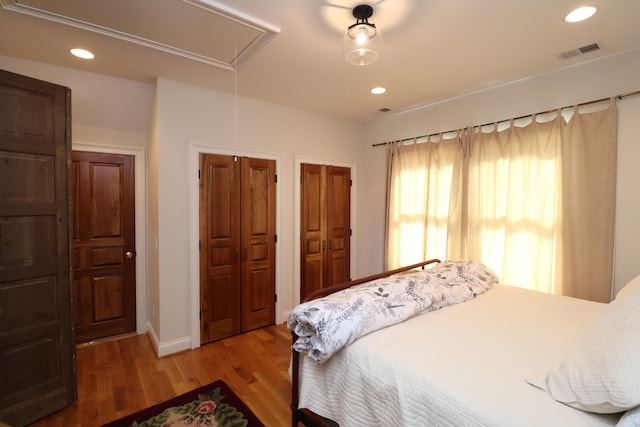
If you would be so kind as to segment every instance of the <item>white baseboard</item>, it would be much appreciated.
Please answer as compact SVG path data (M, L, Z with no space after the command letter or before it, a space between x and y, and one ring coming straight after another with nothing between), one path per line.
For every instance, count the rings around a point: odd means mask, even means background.
M161 357L165 356L182 351L187 350L191 348L191 337L185 337L166 342L160 342L156 333L151 324L148 321L147 326L147 332L152 342L154 349L156 353L157 357Z
M158 355L159 343L159 341L154 329L150 322L147 321L147 334L151 340L153 346L155 351L156 355Z

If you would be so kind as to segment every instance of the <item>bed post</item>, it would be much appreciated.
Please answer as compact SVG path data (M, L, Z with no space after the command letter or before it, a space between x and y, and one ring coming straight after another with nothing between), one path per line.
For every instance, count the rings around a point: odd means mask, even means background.
M293 345L298 338L294 331L291 331L292 341L292 385L291 415L292 421L292 427L297 427L298 423L298 413L299 391L299 353L293 349Z

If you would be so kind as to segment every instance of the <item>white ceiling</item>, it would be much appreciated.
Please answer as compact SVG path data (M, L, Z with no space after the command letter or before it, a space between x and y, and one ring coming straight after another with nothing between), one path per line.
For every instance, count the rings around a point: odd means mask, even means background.
M640 0L371 0L151 0L0 0L4 6L55 7L54 13L63 14L73 11L85 22L75 21L75 26L37 17L4 8L0 9L0 54L150 83L161 77L274 103L358 121L365 121L472 92L640 47ZM352 8L362 2L374 6L374 15L370 20L383 34L384 44L377 62L365 67L349 65L343 60L341 43L344 30L353 23ZM599 7L596 16L582 23L568 24L562 19L572 8L587 4ZM94 61L80 60L67 53L72 47L84 47L96 53ZM558 55L597 42L600 50L564 59ZM384 95L370 95L369 89L380 84L388 89ZM132 28L146 41L146 46L126 35ZM236 12L239 22L220 18L221 12ZM118 38L107 35L108 31L90 22L119 30ZM171 45L180 47L180 55L170 49Z

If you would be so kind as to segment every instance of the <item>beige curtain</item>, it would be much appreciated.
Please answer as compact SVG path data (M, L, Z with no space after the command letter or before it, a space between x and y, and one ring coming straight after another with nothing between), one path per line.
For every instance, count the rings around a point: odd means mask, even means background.
M562 274L563 294L598 301L606 302L610 300L612 292L611 286L613 271L614 231L617 160L617 131L618 115L614 97L606 111L579 114L575 113L563 133L562 159L563 177L563 267Z
M607 302L611 294L615 192L617 111L613 101L608 109L593 113L580 113L576 107L568 124L558 110L554 119L546 120L533 116L530 124L520 127L511 123L502 131L496 124L491 132L477 128L461 131L456 138L435 143L403 145L393 144L389 183L387 267L393 268L429 258L472 259L485 263L499 275L502 282L536 290Z
M488 265L499 275L502 283L517 284L523 287L551 292L555 292L554 269L554 257L561 233L561 222L558 215L560 199L560 148L563 121L562 117L547 123L540 123L533 117L531 124L525 127L517 127L512 124L506 130L487 133L476 130L470 134L465 142L469 144L468 169L464 172L468 177L467 204L466 211L453 213L453 217L466 217L467 227L463 234L465 250L451 250L448 257L480 260ZM458 194L458 189L452 189L454 194Z
M390 160L388 187L386 268L391 269L433 258L442 258L446 252L447 230L453 163L458 156L461 148L457 138L436 143L429 141L419 143L415 141L409 144L400 142L392 144L388 152Z

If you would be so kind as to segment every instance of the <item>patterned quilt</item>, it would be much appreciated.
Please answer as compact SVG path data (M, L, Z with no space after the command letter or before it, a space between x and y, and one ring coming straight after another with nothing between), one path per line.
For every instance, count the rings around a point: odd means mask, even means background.
M494 283L498 283L498 278L488 267L476 261L444 261L427 270L414 270L352 287L318 299L301 304L294 308L288 319L288 327L299 337L293 345L294 350L307 355L319 364L329 359L333 354L362 336L377 330L403 321L418 314L469 300L483 293Z

